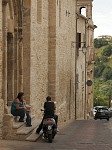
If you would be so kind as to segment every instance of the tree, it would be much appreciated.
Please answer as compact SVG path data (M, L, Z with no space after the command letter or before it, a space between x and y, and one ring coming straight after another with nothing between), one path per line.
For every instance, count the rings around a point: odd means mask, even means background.
M95 59L95 66L101 65L103 61L103 63L109 62L108 61L108 57L107 56L103 56L99 57L97 56Z
M102 76L105 81L110 80L112 80L112 68L108 66L103 70Z
M94 86L94 106L98 105L109 106L110 106L110 102L112 97L112 80L108 80L104 82L104 81L99 79L95 79Z
M106 39L100 38L101 39L95 38L94 41L94 46L95 48L99 48L103 46L108 45L108 41Z
M112 45L109 45L105 48L104 49L102 53L103 57L104 56L110 57L108 56L112 55Z
M94 74L94 75L96 78L101 77L104 69L105 69L105 65L103 64L99 64L99 65L95 67Z

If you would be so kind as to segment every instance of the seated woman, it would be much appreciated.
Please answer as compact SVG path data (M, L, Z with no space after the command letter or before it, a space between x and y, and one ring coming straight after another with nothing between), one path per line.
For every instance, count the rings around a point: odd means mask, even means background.
M11 108L11 114L14 116L20 116L19 122L24 122L25 113L26 109L23 97L24 97L24 93L22 92L18 93L18 94L16 98L12 103Z
M24 100L24 94L25 93L21 92L20 93L19 92L17 97L13 102L11 108L11 114L14 116L20 116L19 122L24 122L24 118L26 113L26 125L27 127L31 127L32 126L31 123L31 118L30 114L31 110L31 106L30 105L26 105L26 102Z

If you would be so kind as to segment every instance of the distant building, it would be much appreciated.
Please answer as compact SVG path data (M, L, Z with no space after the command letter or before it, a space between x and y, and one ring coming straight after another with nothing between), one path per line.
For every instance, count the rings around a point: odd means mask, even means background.
M108 35L102 35L97 37L99 38L97 39L103 39L108 40L106 41L112 40L112 36Z
M94 44L93 46L94 31L95 27L92 20L92 0L78 0L77 3L77 42L77 46L76 65L76 73L77 77L76 84L76 102L77 114L76 118L87 118L89 115L91 111L91 109L93 105L93 86L88 86L87 83L90 82L92 83L93 79L94 65Z

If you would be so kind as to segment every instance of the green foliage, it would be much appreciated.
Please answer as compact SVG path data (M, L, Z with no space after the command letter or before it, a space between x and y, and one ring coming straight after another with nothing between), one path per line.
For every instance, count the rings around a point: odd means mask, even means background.
M104 56L103 55L100 59L101 64L103 62L104 63L108 62L108 57Z
M112 80L112 68L108 66L103 70L102 76L105 81L110 80Z
M104 56L110 57L108 56L112 55L112 45L109 44L106 48L105 47L102 53L103 57Z
M102 38L98 39L99 38L95 38L94 41L94 46L95 48L99 48L103 46L108 45L108 41Z
M112 98L112 41L110 41L106 42L102 40L104 39L95 39L94 41L96 49L95 67L94 74L95 79L94 82L94 103L95 107L97 105L104 105L109 106L110 101ZM107 46L104 46L105 45Z
M100 64L108 62L108 57L107 56L103 56L99 57L97 56L95 60L95 66L102 65Z
M112 80L105 81L105 82L100 78L96 80L95 79L94 86L94 105L97 106L95 105L100 105L109 106L109 101L112 94L112 87L111 89L112 85Z
M105 69L105 65L103 64L99 64L99 65L95 67L94 74L94 75L96 78L101 77L104 69Z

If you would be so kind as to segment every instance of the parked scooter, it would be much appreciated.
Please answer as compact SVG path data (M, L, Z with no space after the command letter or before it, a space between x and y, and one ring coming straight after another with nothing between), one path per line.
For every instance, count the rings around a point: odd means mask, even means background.
M55 119L53 118L47 118L43 120L43 125L42 129L43 131L43 135L42 135L44 139L48 141L49 143L53 143L52 142L57 132L57 127L56 126ZM45 110L40 110L43 111Z

